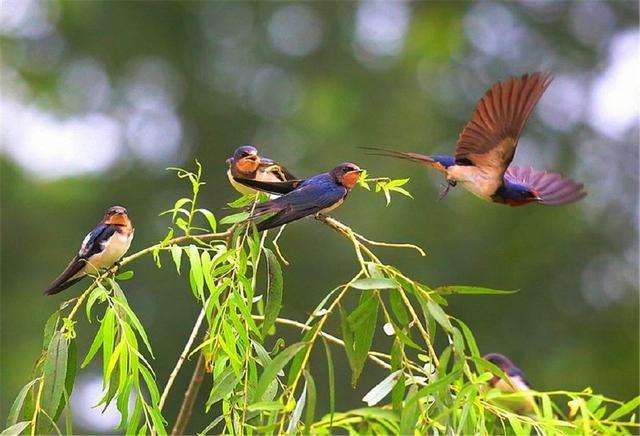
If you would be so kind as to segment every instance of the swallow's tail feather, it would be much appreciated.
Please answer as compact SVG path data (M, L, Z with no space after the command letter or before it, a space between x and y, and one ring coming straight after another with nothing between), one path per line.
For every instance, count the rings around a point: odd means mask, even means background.
M54 280L43 292L44 295L54 295L68 288L83 278L83 276L73 278L84 266L85 262L77 256L75 256L59 277Z
M584 189L584 185L563 177L559 174L533 170L531 167L523 168L515 166L510 166L504 176L508 181L525 186L538 197L538 202L547 205L561 205L575 202L585 197L587 193Z
M296 188L302 181L297 179L279 182L270 182L239 178L234 177L234 180L243 185L265 192L275 194L286 194L290 192Z
M361 146L360 148L368 151L367 154L371 155L396 158L416 162L425 166L432 167L444 172L445 168L442 163L430 156L411 152L404 152L380 147L368 146Z

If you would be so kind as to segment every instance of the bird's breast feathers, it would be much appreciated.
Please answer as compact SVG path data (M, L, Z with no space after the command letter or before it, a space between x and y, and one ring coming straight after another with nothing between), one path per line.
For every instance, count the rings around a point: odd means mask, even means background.
M87 260L87 264L83 269L82 273L90 273L95 274L100 268L109 268L127 252L133 238L134 231L133 228L128 235L123 232L116 231L110 238L100 242L102 250L98 253L91 256Z
M502 183L500 179L488 174L476 166L471 165L467 166L459 165L453 165L447 169L447 178L461 183L465 188L475 195L483 199L490 201L492 196Z

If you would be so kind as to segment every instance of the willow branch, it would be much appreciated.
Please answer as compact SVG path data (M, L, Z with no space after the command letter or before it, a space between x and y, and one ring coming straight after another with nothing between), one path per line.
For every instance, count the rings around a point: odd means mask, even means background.
M200 313L193 328L189 338L175 366L168 379L159 402L159 409L161 412L170 390L177 376L177 375L185 361L196 337L205 316L205 308L203 308Z
M205 369L204 354L200 353L189 385L184 395L184 400L181 406L174 426L170 435L184 435L186 427L190 419L195 402L201 385L204 378Z

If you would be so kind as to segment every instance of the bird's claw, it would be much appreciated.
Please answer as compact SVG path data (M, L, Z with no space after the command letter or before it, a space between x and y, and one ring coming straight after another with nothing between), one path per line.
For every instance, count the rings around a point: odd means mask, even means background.
M439 200L440 200L444 199L447 195L451 187L455 187L458 183L454 180L447 180L446 184L441 191L439 196Z

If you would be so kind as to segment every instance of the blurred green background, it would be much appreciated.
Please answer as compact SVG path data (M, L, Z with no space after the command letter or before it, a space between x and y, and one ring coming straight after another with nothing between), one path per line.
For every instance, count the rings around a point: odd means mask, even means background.
M408 251L381 249L382 259L430 285L469 284L521 291L506 297L453 297L450 311L471 325L483 352L502 352L514 359L538 390L594 388L597 392L627 400L638 393L638 102L640 98L638 6L636 1L429 3L382 2L350 3L76 2L5 0L0 3L2 129L0 133L2 256L1 403L3 420L16 393L27 380L40 348L43 323L62 301L80 293L80 285L49 299L40 294L76 251L85 234L111 204L125 204L137 227L132 252L163 238L169 220L157 215L188 189L164 167L188 166L198 157L207 172L202 204L218 214L237 194L227 185L224 162L236 145L250 142L300 176L324 171L345 160L355 161L375 176L408 177L415 200L397 196L387 209L382 197L357 188L335 216L375 240L416 242L430 252L424 259ZM439 177L409 163L366 156L355 146L378 145L428 153L450 153L479 96L496 80L539 69L551 69L556 78L536 109L520 143L515 162L563 173L585 183L590 195L580 203L563 207L506 207L484 203L458 188L438 202ZM328 291L354 273L355 264L349 243L310 219L288 227L280 243L292 265L285 269L285 316L303 320ZM136 277L126 284L129 299L150 334L156 354L154 366L163 386L198 312L185 279L176 276L171 266L158 271L148 257L133 265ZM113 428L118 414L91 409L101 389L96 366L82 372L72 401L77 432L106 432ZM357 389L350 389L344 355L340 355L338 408L361 407L361 398L384 374L377 368L367 367ZM166 411L172 423L190 371L184 370ZM82 356L96 328L82 319L78 328ZM201 429L208 418L198 406L192 430ZM321 381L326 367L320 353L312 366Z

